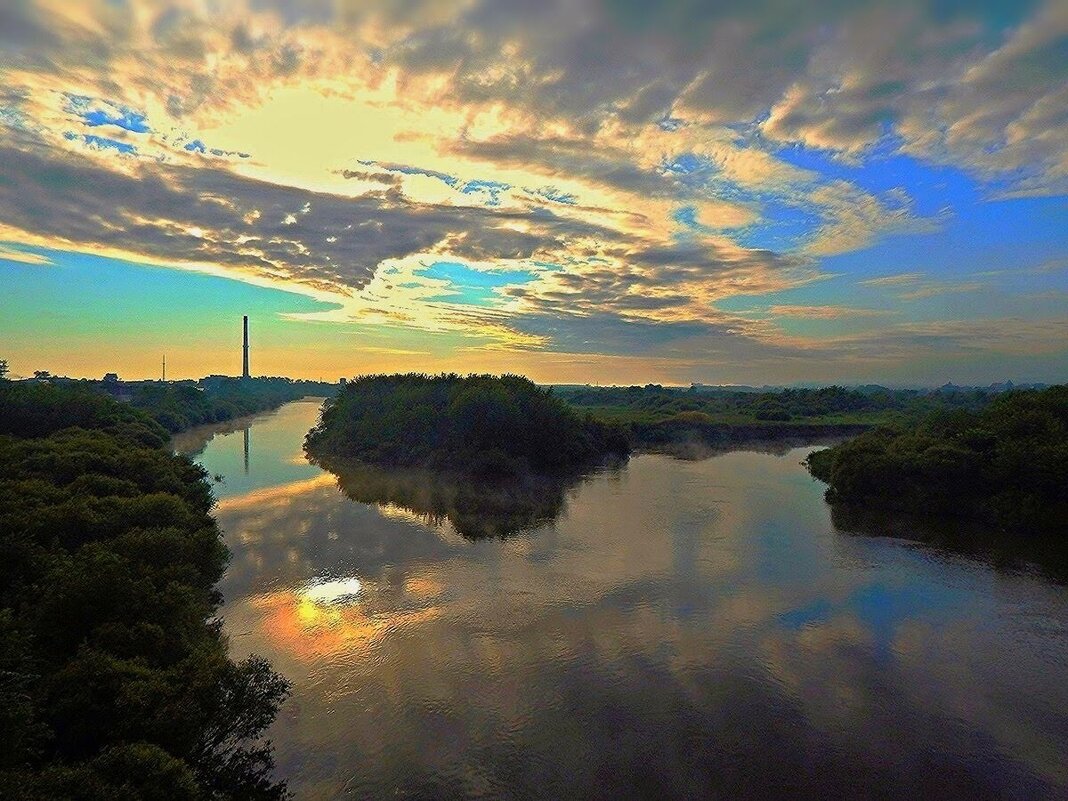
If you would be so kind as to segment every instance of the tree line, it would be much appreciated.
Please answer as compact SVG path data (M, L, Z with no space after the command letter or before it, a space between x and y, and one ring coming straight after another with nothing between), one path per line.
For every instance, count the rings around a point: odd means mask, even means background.
M215 588L229 557L211 512L213 498L203 470L188 459L167 451L168 431L142 411L83 387L0 381L0 743L0 798L132 801L139 799L277 799L287 797L285 785L272 780L272 750L260 739L288 692L288 684L261 657L231 662L217 613L221 599Z
M771 391L739 390L694 387L680 388L650 384L643 386L615 387L564 387L557 392L560 398L600 418L617 420L623 423L649 424L669 421L732 424L760 422L857 422L889 419L895 416L916 417L934 409L948 407L975 410L986 404L995 395L987 390L964 388L929 390L898 389L870 386L862 389L833 386L817 388L793 388Z
M272 378L256 378L242 379L218 376L202 379L199 385L188 382L175 383L147 382L133 387L130 394L130 404L144 411L172 434L200 424L222 422L268 410L312 394L327 395L337 391L337 385L324 385L319 382L306 382Z
M920 516L980 520L1018 538L1051 538L1062 550L1068 533L1068 385L1039 390L1015 391L998 396L979 411L940 408L916 423L882 426L832 448L812 453L806 461L811 474L828 484L827 498L831 505L908 512Z

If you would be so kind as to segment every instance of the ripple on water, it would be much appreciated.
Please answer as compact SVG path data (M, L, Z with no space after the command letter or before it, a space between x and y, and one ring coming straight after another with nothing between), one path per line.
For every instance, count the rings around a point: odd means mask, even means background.
M803 474L800 450L785 454L733 453L693 462L641 455L620 472L592 476L512 516L494 500L493 519L481 522L468 490L437 486L422 492L408 480L369 472L347 482L354 501L317 467L293 464L292 454L317 413L316 404L294 405L249 427L249 476L243 472L243 432L216 435L198 455L210 472L240 471L218 514L234 557L221 586L234 651L263 653L295 686L272 731L280 770L301 798L370 797L574 798L585 797L1047 797L1068 795L1068 601L1064 587L926 547L836 532L819 485ZM509 533L518 520L519 535L472 540L457 531Z

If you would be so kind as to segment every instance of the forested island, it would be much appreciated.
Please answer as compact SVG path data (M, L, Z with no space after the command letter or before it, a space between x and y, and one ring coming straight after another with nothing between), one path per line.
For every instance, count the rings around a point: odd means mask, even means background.
M286 797L285 786L271 779L272 753L260 738L289 689L263 658L231 662L216 612L221 600L215 588L229 557L211 512L214 500L203 469L167 450L169 431L142 411L88 388L0 380L0 743L0 797L15 799L277 799Z
M351 381L339 394L325 403L319 424L309 432L305 445L308 455L324 463L334 459L353 459L380 466L425 468L487 479L514 479L531 473L562 474L591 467L608 459L625 457L630 449L625 433L618 426L580 414L549 390L521 376L399 374L364 376Z
M1019 391L1002 394L978 411L939 409L914 424L884 425L834 447L812 453L805 462L813 476L829 484L826 496L832 507L849 512L893 512L936 521L973 521L1000 532L1000 538L1017 542L1027 551L1040 550L1063 560L1068 551L1068 388L1062 385L1039 391Z

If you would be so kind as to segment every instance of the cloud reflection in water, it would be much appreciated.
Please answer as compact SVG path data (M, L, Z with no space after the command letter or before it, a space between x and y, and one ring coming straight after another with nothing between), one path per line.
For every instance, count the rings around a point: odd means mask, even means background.
M464 539L450 531L458 491L362 472L352 501L329 480L291 482L255 503L234 499L218 512L234 557L223 583L225 623L236 655L264 653L297 687L271 735L278 748L279 768L303 798L380 796L393 791L422 796L568 797L640 789L648 794L840 797L887 794L953 797L1058 795L1068 788L1068 772L1059 756L1068 748L1068 692L1059 678L1068 647L1068 602L1061 588L892 540L846 537L835 532L819 486L805 474L796 451L783 458L742 452L695 463L640 455L623 471L599 475L564 491L559 514L519 537Z

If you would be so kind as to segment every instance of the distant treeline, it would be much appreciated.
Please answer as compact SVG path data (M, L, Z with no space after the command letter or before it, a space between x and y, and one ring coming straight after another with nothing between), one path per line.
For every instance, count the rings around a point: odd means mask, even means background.
M143 410L173 434L199 424L221 422L275 408L283 404L310 395L328 395L337 391L338 386L279 378L256 378L244 379L224 377L201 379L199 386L188 384L147 384L137 387L131 394L131 405Z
M892 390L880 387L849 389L837 386L814 389L786 389L775 391L731 390L705 387L675 388L651 385L626 387L571 387L558 389L558 396L594 418L623 425L633 447L684 453L693 448L729 449L759 442L792 441L800 443L826 437L853 436L879 423L917 418L934 409L955 408L974 410L983 407L994 395L984 390L945 388L938 390Z
M520 376L476 376L407 374L367 376L356 379L325 405L320 422L309 434L305 445L310 455L318 459L337 457L356 459L375 464L448 470L486 477L512 477L529 472L560 473L591 465L611 456L622 456L630 452L625 434L615 426L583 416L547 390Z
M814 389L785 389L778 391L736 391L693 387L684 389L651 385L620 387L571 387L558 390L559 397L598 416L628 422L659 422L675 417L685 420L728 423L777 422L870 422L875 416L895 413L916 416L938 408L961 408L974 410L982 407L995 395L987 390L958 388L930 390L895 390L878 387L855 389L833 386Z
M57 385L93 391L110 396L143 411L172 434L202 424L221 422L275 408L285 403L311 395L328 396L337 392L338 384L270 377L244 379L225 376L209 376L197 381L190 380L171 382L147 381L134 382L58 379L49 379ZM35 382L19 382L30 386Z
M886 425L831 448L810 454L807 464L813 475L829 484L827 498L831 505L909 513L923 517L943 517L982 521L1020 538L1054 535L1063 549L1068 528L1068 386L1056 386L1044 390L1012 392L1000 395L979 411L940 409L929 414L918 423Z
M167 450L168 432L144 413L85 387L0 381L0 744L0 798L36 800L55 799L275 799L286 797L285 786L271 781L271 751L259 740L288 691L288 685L259 657L231 663L216 614L221 600L215 588L229 556L210 512L214 500L201 468Z

